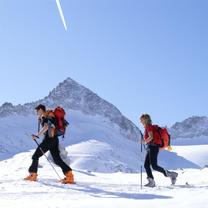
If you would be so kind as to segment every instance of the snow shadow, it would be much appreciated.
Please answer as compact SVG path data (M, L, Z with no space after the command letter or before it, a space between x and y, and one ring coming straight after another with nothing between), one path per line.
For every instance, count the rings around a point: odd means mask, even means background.
M108 191L100 188L87 186L83 185L79 185L80 188L81 186L81 190L85 192L94 197L101 198L123 198L128 199L141 200L145 200L162 199L170 199L173 197L169 196L160 195L141 193L126 193L118 191Z
M159 158L158 163L162 166L168 169L172 169L187 168L200 169L200 166L188 160L181 156L177 155L177 153L173 152L165 151L161 151L159 155ZM165 157L165 161L164 159Z
M139 186L138 189L138 193L126 193L119 191L111 191L105 190L101 188L97 187L93 187L85 184L80 183L73 185L64 185L52 184L45 182L41 181L40 183L49 187L51 187L64 190L63 189L71 191L76 191L83 192L87 194L92 197L101 198L110 198L115 199L120 198L138 200L144 200L163 199L170 199L174 198L170 196L151 194L143 193L139 193Z

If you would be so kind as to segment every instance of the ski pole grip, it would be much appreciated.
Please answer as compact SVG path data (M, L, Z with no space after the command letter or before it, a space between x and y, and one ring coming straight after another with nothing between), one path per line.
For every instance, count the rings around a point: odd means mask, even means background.
M33 137L39 138L39 136L32 134Z

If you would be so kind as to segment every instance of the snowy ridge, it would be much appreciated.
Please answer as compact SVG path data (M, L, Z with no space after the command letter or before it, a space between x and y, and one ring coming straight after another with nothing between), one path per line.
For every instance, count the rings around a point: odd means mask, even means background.
M3 104L0 108L0 117L6 117L12 115L17 115L26 116L34 113L34 108L37 104L41 103L45 104L48 108L53 108L59 105L64 107L68 111L73 110L80 111L84 114L89 115L94 115L94 116L98 115L108 119L113 124L117 124L120 129L121 133L127 138L131 140L137 141L140 136L139 130L130 120L123 116L119 110L114 106L108 102L104 100L90 90L79 84L70 78L68 78L57 86L56 88L51 91L47 97L38 101L21 105L14 106L10 103Z
M0 156L1 160L6 159L18 153L30 150L36 148L36 144L31 140L30 135L37 132L37 125L36 116L33 114L35 106L39 103L43 103L48 106L53 108L61 104L66 109L67 115L70 125L65 140L61 142L66 146L69 153L70 159L77 169L99 172L138 172L140 167L139 162L141 157L139 144L134 142L140 140L140 134L138 128L121 114L118 109L111 104L103 100L89 90L69 78L58 85L48 96L41 100L23 105L14 106L10 103L6 103L0 107L0 129L1 135ZM207 165L207 161L192 160L186 155L176 153L178 152L165 152L161 152L160 163L165 167L170 169L185 168L199 168ZM175 145L184 145L185 139L180 140L178 139L172 142ZM196 154L204 156L204 152L200 152L198 148ZM187 138L188 143L185 145L191 145ZM200 140L193 140L198 142Z
M197 116L193 116L181 122L176 122L170 129L171 134L173 137L174 138L205 138L206 136L207 140L207 144L208 142L208 117L204 116L203 117Z
M94 170L106 172L113 172L117 171L132 172L137 171L137 160L133 160L139 155L139 148L135 146L135 142L127 139L121 135L119 127L115 124L113 124L107 119L100 116L95 116L83 114L79 111L70 111L67 113L70 126L68 129L64 140L60 139L60 143L62 143L66 146L70 145L69 152L70 160L77 163L77 168L85 168L89 170ZM26 117L24 116L11 116L0 119L1 140L0 155L1 160L9 158L17 153L27 151L36 148L36 144L31 139L31 134L37 132L37 126L36 117L32 115ZM134 161L133 163L129 164L129 161ZM71 153L74 152L74 155Z
M51 92L48 96L41 100L23 105L14 106L10 103L6 103L0 107L0 138L1 142L0 149L0 198L0 207L12 208L16 207L27 208L41 207L50 208L61 207L84 208L107 207L111 208L118 207L122 208L131 207L152 207L159 208L164 207L175 208L177 201L177 207L182 208L186 207L193 208L207 208L208 174L208 168L202 168L208 166L207 157L208 147L206 134L201 136L194 131L200 131L206 122L206 119L202 119L197 127L189 119L189 126L178 124L172 129L177 137L177 129L181 138L173 141L173 152L162 151L159 155L159 164L165 168L177 171L179 175L176 186L170 186L170 179L157 172L153 172L156 181L157 187L152 189L146 188L140 189L140 168L144 161L145 149L142 156L140 152L140 143L137 142L140 138L139 130L135 125L123 116L114 106L103 100L87 89L70 79L67 79ZM60 139L60 143L65 146L68 153L67 161L69 161L75 175L76 185L63 185L59 183L56 175L46 159L43 156L40 160L40 165L38 173L39 182L27 182L22 179L26 176L36 144L31 139L31 134L37 132L37 125L36 116L33 114L34 108L40 102L52 108L61 104L67 110L67 119L70 125L64 140ZM143 167L143 184L146 183L146 175ZM61 170L55 166L59 174L63 177ZM199 141L204 144L199 146ZM196 144L193 146L193 139ZM187 130L186 134L182 133Z
M127 139L121 135L119 127L116 124L114 125L106 119L101 116L88 116L78 111L69 111L67 115L70 123L70 127L67 131L66 136L64 140L60 139L60 143L67 147L68 154L69 158L68 158L76 169L98 172L110 173L119 171L124 172L138 172L140 168L140 160L141 156L140 151L140 144ZM31 139L30 135L38 130L35 116L32 115L27 117L23 116L11 116L0 119L1 138L0 156L1 160L9 158L17 153L24 152L36 148L36 144ZM192 161L187 157L177 155L177 152L167 152L165 151L161 153L160 163L165 166L164 167L172 169L183 168L200 168L196 161ZM208 163L203 163L202 167L206 165ZM143 151L144 155L145 151Z

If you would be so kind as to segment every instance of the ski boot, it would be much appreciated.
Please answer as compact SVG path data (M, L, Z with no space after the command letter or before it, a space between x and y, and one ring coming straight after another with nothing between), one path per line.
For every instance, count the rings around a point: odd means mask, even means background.
M153 187L151 188L155 187L155 183L154 179L150 178L147 178L148 182L146 185L143 186L148 187Z
M64 179L60 180L61 183L66 184L75 184L74 177L72 171L69 171L66 173L65 174L66 177Z
M31 181L37 181L37 178L38 174L36 173L30 173L30 175L25 178L24 179L24 180Z
M166 171L166 174L168 178L169 176L171 180L171 184L174 185L175 185L178 175L178 173L171 171Z

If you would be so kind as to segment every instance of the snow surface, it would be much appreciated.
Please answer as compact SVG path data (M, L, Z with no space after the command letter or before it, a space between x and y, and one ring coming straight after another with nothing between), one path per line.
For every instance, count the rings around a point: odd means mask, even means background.
M117 127L122 135L126 138L130 140L137 141L140 136L140 132L137 126L122 114L115 106L103 99L93 92L75 81L69 78L68 78L62 82L55 88L43 99L33 102L15 106L11 103L5 102L0 108L0 118L3 118L16 115L17 116L19 115L27 117L29 115L34 113L35 107L41 103L49 108L53 109L58 106L62 106L65 110L71 119L71 112L82 112L82 118L85 114L87 119L89 115L101 118L106 121L112 125ZM73 119L77 117L72 115ZM96 125L100 125L99 121ZM78 120L80 120L79 115L78 116Z
M96 207L123 208L151 207L158 208L164 207L173 208L207 208L208 180L208 168L200 169L200 166L207 164L207 151L208 145L199 145L181 146L173 146L173 152L162 151L159 156L159 163L166 168L173 169L179 173L177 184L173 188L170 184L170 180L159 173L153 172L156 181L157 187L153 188L140 188L140 164L141 158L139 152L139 145L133 141L123 138L115 128L107 122L97 117L84 117L76 115L76 126L72 121L70 133L65 140L60 142L66 145L70 160L74 173L77 184L73 185L63 185L59 183L56 175L50 165L44 157L40 158L39 178L38 182L27 182L22 179L28 174L27 170L31 162L31 157L34 151L27 148L35 147L33 142L26 136L28 146L23 146L27 151L17 154L10 152L9 156L14 155L10 158L0 162L0 207L7 208L35 208L39 207L50 208L98 208ZM9 142L12 147L12 142L18 146L19 152L22 144L19 136L14 132L8 132L6 137L14 140L2 140ZM20 120L13 122L10 120L12 127L19 126ZM143 184L146 184L146 175L143 171ZM55 166L59 175L64 176L59 168ZM26 129L24 125L20 129L19 135ZM34 124L28 118L29 123L25 124L30 126ZM6 123L5 127L7 131Z
M140 160L141 156L140 151L140 144L126 138L122 134L118 125L101 116L95 115L97 116L86 115L78 111L70 111L67 113L70 126L64 140L60 139L60 143L65 146L66 146L72 162L76 161L77 168L97 172L107 173L111 172L111 173L120 171L123 172L138 172L140 167ZM1 141L0 152L0 156L1 160L9 158L18 153L30 150L36 148L36 144L31 139L31 134L37 132L37 125L36 118L33 114L28 116L11 116L0 119L0 137ZM187 158L179 155L175 152L162 151L160 155L160 164L169 169L186 168L199 168L200 166ZM144 150L142 154L146 154Z
M139 148L135 146L135 142L132 141L123 136L118 125L101 116L95 115L97 116L86 115L78 111L70 111L68 119L70 126L64 140L60 139L60 143L66 146L73 145L73 150L76 151L76 147L83 146L81 153L77 152L80 156L80 161L85 157L86 161L84 161L85 164L94 162L94 167L89 166L92 170L108 172L120 171L131 172L135 171L135 168L137 164L134 158L137 158L139 154ZM0 152L0 156L1 160L10 158L12 156L18 153L30 150L36 148L36 144L31 139L31 134L37 132L37 123L36 118L33 114L29 116L11 116L0 119L0 137L1 141ZM128 166L129 160L135 161ZM78 158L76 163L84 163L82 162L78 162ZM103 163L103 167L98 164ZM76 159L79 156L75 155ZM41 143L41 140L37 141ZM110 159L112 163L109 163Z
M39 178L38 182L27 182L21 179L26 175L26 171L30 163L30 158L33 151L17 154L13 158L0 162L0 207L9 208L35 208L39 207L50 208L63 208L67 207L76 208L90 208L105 207L114 208L118 207L123 208L130 207L134 208L141 207L150 207L159 208L163 207L174 208L207 208L208 178L208 169L194 169L176 170L179 174L177 183L174 187L170 186L170 182L169 178L165 178L162 174L154 172L157 188L146 188L140 189L140 173L98 173L75 169L76 162L72 164L74 171L75 179L78 183L74 185L63 185L59 183L55 174L47 162L45 158L40 159L42 168L39 169ZM147 181L143 172L143 184ZM61 171L57 169L61 176Z
M207 164L207 151L208 145L177 146L173 146L173 152L161 151L159 158L159 163L166 168L173 169L179 173L178 180L176 186L171 187L169 178L165 178L161 173L154 172L155 179L157 184L157 188L146 188L140 189L140 172L141 159L139 151L139 145L135 142L122 137L118 129L107 121L97 117L84 117L76 115L74 118L71 114L71 124L70 133L62 143L66 145L70 160L74 173L77 184L73 185L63 185L59 183L56 175L49 164L43 156L40 160L39 177L38 182L27 182L22 179L28 174L27 170L31 162L31 157L34 151L28 149L35 148L35 145L26 133L35 131L35 125L34 118L31 117L25 125L22 122L23 117L18 117L19 120L12 120L8 117L9 123L3 122L1 126L2 135L1 142L4 148L1 153L1 157L9 158L0 162L0 207L7 208L35 208L39 207L50 208L63 208L67 207L76 208L103 208L150 207L159 208L163 207L174 208L207 208L208 180L208 168L200 169L200 166ZM143 184L146 183L146 175L143 171ZM63 176L60 168L56 167L59 175ZM12 127L13 131L8 131ZM22 151L26 151L21 153L15 154Z
M188 146L176 146L172 147L175 149L172 151L177 152L178 155L181 156L186 159L201 167L202 168L206 166L208 166L208 145L192 145Z
M36 144L31 139L31 134L37 131L36 115L17 113L20 111L25 112L25 106L28 107L28 113L34 107L35 103L15 107L9 104L5 104L2 108L1 115L5 115L0 121L0 207L5 208L24 208L28 207L61 208L70 207L75 208L130 207L135 208L140 207L144 208L149 207L159 208L163 207L172 208L207 208L208 180L208 168L202 168L208 165L208 140L206 135L194 138L189 138L173 139L173 152L161 151L159 155L159 164L167 169L177 171L179 175L177 183L174 187L170 186L170 180L159 173L154 172L155 179L157 184L157 188L146 188L140 189L140 168L143 163L145 152L140 153L140 144L135 140L139 139L138 129L128 119L124 118L116 108L102 100L95 95L68 79L56 89L45 99L47 104L58 102L65 96L69 100L65 100L66 105L72 106L74 110L67 110L67 120L69 120L70 125L64 140L60 139L60 143L65 146L68 153L68 158L65 158L73 169L77 184L73 185L63 185L59 183L56 175L44 156L40 159L39 178L38 182L27 182L22 179L26 176ZM73 96L80 93L81 91L85 102L81 101ZM146 183L146 175L143 171L143 184ZM8 108L12 108L15 112L10 114ZM60 169L55 166L60 175L63 176ZM72 85L71 94L67 94Z

